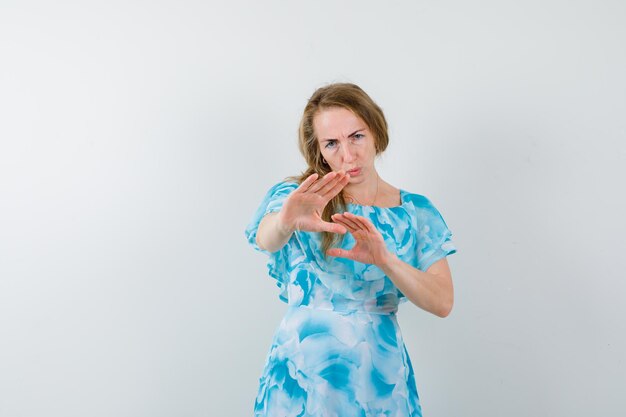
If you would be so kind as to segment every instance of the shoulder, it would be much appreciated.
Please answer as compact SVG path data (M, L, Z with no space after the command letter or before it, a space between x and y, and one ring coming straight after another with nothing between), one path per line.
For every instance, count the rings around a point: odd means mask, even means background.
M276 194L280 194L289 193L295 189L300 185L292 181L283 180L272 185L268 191L268 194L272 195Z
M404 200L412 205L416 208L434 208L434 206L430 199L425 196L421 194L413 193L405 191L405 195Z
M275 211L279 210L283 203L293 190L295 190L299 185L293 182L285 181L280 181L280 182L273 184L267 191L263 200L262 206L266 207L266 211Z
M437 207L434 204L431 199L421 194L407 192L405 196L405 201L414 215L419 221L426 222L437 221L444 222L441 214Z

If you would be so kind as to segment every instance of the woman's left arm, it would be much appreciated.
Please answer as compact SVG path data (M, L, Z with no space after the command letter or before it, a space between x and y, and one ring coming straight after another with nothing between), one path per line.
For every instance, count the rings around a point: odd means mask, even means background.
M327 251L328 255L348 258L361 262L375 265L383 270L401 292L415 305L442 318L448 316L453 306L453 286L449 266L445 257L432 264L425 272L418 269L398 258L396 254L387 249L382 235L368 218L345 212L345 213L331 215L332 220L345 226L355 239L356 243L352 249L348 250L332 248Z
M394 254L389 252L388 257L377 265L393 281L396 286L413 304L442 318L447 317L452 310L454 299L453 285L449 265L445 257L432 264L425 272L418 269L401 260Z

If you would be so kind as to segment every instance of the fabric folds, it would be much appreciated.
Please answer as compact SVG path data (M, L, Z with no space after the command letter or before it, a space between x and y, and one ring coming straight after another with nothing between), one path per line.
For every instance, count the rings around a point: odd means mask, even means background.
M380 268L348 259L322 256L321 233L296 231L281 249L272 253L261 249L256 242L258 227L265 214L280 211L289 195L299 186L290 182L279 182L268 190L245 230L246 239L256 250L268 255L267 270L280 289L279 298L290 306L275 332L259 382L259 387L254 404L254 417L363 417L376 416L399 417L422 417L422 412L413 369L396 317L399 304L408 300ZM456 252L449 229L440 213L426 197L400 189L401 205L386 208L348 204L345 210L369 219L380 232L388 249L409 265L425 271L441 258ZM356 243L348 232L337 247L348 250Z

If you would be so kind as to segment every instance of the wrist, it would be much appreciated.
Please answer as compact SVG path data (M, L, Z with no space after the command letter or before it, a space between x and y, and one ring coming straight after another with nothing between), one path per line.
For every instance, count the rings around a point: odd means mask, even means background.
M392 251L387 251L387 252L384 258L379 262L378 267L385 272L389 271L393 266L399 259L396 254L391 252Z
M277 227L278 229L281 233L282 234L286 236L290 236L296 229L295 225L291 224L283 218L283 216L281 212L279 212L277 216Z

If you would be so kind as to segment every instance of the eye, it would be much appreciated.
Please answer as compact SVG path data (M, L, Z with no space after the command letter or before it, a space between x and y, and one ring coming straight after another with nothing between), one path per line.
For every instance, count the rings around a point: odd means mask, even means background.
M330 145L335 145L336 140L331 140L330 142L329 140L325 146L325 148L330 148L335 147Z
M359 133L355 134L353 137L356 139L360 139L364 137L364 135Z

